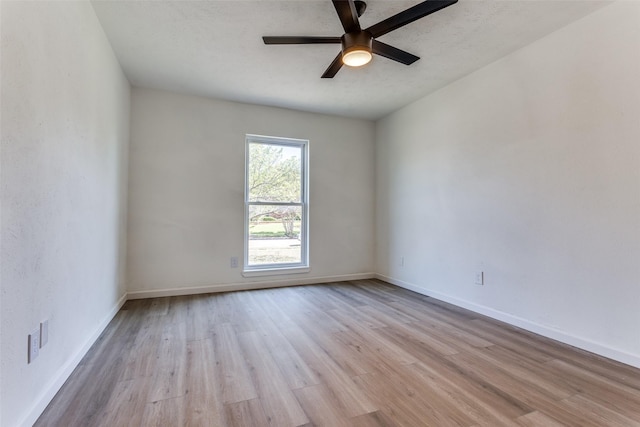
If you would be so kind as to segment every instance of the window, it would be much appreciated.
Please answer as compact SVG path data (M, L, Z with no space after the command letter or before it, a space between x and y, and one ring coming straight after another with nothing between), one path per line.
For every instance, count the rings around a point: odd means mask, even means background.
M244 274L280 274L288 272L307 272L309 266L308 257L308 141L304 140L247 135L246 142L245 215L245 237Z

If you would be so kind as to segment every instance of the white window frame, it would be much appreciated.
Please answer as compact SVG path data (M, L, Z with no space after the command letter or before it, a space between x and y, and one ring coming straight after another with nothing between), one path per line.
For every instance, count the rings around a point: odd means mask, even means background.
M269 275L275 275L299 273L305 273L310 271L309 258L309 171L308 163L309 153L309 140L247 134L245 142L245 194L244 201L245 205L244 232L244 251L243 276L247 277ZM300 236L301 246L301 263L281 263L273 264L249 265L249 217L250 207L255 205L265 205L294 206L301 207L302 212ZM282 202L249 202L249 147L251 143L266 144L280 146L292 146L301 148L301 201L296 203Z

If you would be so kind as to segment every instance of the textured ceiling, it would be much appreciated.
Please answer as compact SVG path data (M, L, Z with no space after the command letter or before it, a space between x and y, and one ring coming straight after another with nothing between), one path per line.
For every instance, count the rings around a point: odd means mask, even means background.
M422 57L415 64L406 66L378 56L366 67L355 69L343 67L334 79L320 79L321 75L339 51L339 45L307 45L265 46L260 38L264 35L317 35L340 36L343 32L331 0L136 1L120 0L93 0L94 9L130 82L135 86L158 88L210 97L346 116L377 119L550 33L609 3L605 1L575 0L461 0L456 4L383 36L379 40ZM363 29L416 4L419 0L369 0L367 11L360 19Z

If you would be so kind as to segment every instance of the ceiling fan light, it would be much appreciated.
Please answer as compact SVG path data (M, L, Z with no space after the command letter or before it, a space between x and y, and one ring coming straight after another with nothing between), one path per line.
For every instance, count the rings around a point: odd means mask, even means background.
M341 39L342 45L342 60L343 64L352 67L360 67L370 62L372 58L372 37L367 31L358 31L360 32L347 33L343 35Z
M372 57L371 52L362 48L357 48L343 53L342 59L344 64L351 67L359 67L365 65L371 61Z

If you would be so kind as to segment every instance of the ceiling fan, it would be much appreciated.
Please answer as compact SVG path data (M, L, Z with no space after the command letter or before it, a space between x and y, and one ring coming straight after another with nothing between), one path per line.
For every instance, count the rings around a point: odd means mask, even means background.
M340 37L296 36L263 36L264 44L342 44L342 50L323 74L321 78L333 78L340 69L343 64L354 67L365 65L372 60L372 54L376 54L407 65L411 64L421 58L407 52L376 40L379 37L423 17L456 3L459 0L427 0L386 19L365 29L361 28L358 18L366 11L366 2L359 0L332 0L334 6L344 29L345 33Z

